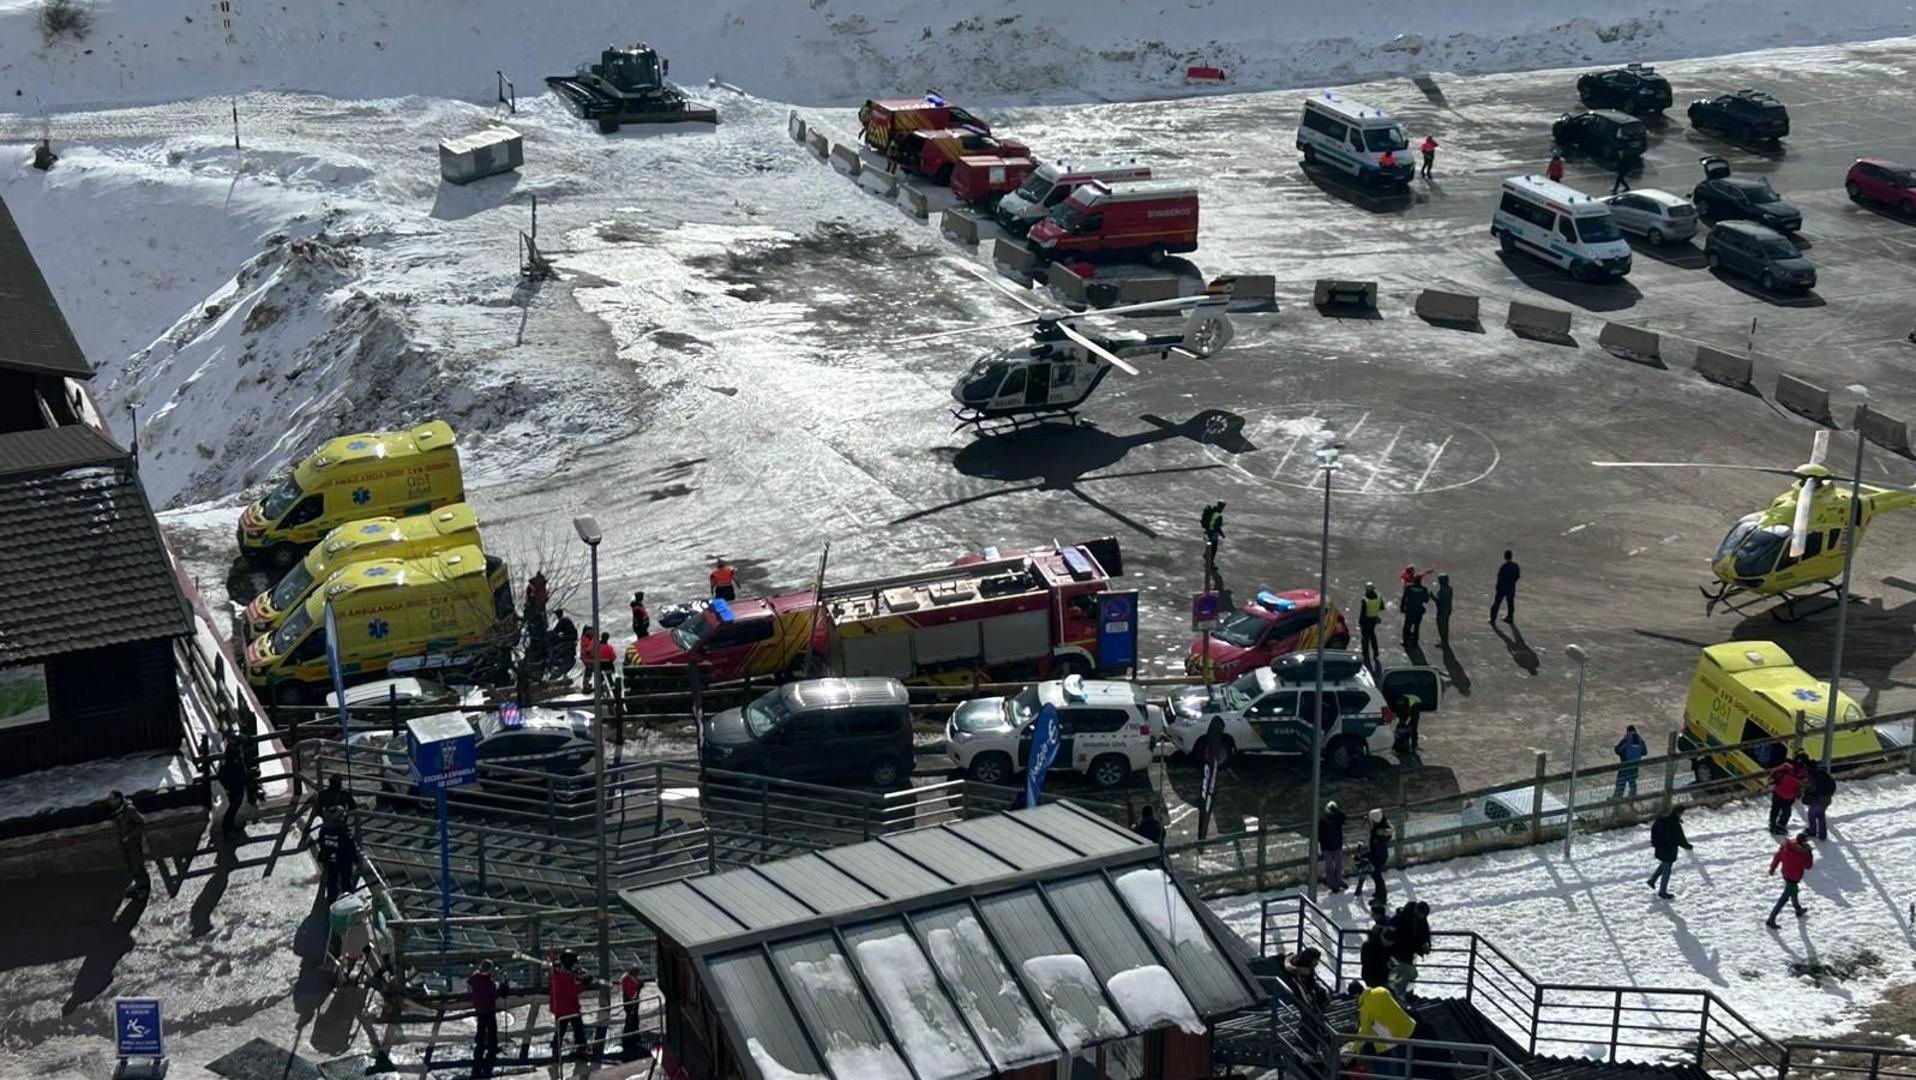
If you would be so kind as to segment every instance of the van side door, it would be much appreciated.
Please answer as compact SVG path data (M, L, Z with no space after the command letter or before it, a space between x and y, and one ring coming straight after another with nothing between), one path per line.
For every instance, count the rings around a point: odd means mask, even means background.
M879 758L892 758L898 766L902 777L909 777L914 762L908 713L899 707L870 705L844 711L844 734L837 751L829 756L833 778L865 781L871 774L872 766Z
M843 710L798 712L779 727L779 745L767 758L769 775L798 781L815 782L831 778L839 764L835 744L842 729Z

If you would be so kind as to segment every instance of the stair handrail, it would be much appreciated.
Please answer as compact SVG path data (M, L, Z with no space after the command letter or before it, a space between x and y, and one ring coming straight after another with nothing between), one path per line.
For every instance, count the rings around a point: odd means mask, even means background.
M1822 1077L1858 1077L1864 1080L1879 1080L1883 1077L1905 1078L1916 1074L1916 1068L1906 1067L1884 1073L1883 1058L1901 1059L1916 1067L1916 1049L1896 1046L1861 1046L1806 1039L1793 1039L1785 1042L1783 1048L1783 1066L1779 1073L1779 1080L1784 1080L1794 1071ZM1830 1062L1823 1060L1798 1066L1797 1056L1811 1054L1826 1057L1833 1054L1846 1055L1867 1055L1867 1066Z

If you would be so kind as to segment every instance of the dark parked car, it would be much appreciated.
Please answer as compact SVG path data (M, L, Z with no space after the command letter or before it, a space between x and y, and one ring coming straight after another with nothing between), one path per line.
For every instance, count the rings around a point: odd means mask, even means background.
M1747 179L1732 176L1728 162L1719 157L1703 158L1705 179L1697 184L1693 191L1692 199L1699 213L1706 221L1741 220L1754 221L1783 233L1795 233L1801 229L1802 219L1800 211L1777 194L1764 179Z
M1865 199L1896 208L1905 216L1916 216L1916 169L1877 158L1863 158L1852 165L1846 178L1845 189L1851 199L1860 201Z
M1647 129L1641 120L1615 111L1593 111L1580 114L1565 114L1553 124L1552 135L1555 145L1565 150L1576 150L1595 158L1611 161L1640 159L1647 149Z
M886 790L908 782L915 763L909 693L897 679L874 677L814 679L789 683L764 694L742 707L719 712L705 719L700 738L700 758L707 768L818 784L867 783Z
M1670 83L1650 66L1629 64L1623 67L1599 72L1586 73L1578 78L1577 88L1580 99L1586 107L1593 109L1615 109L1632 113L1661 112L1673 103Z
M1688 108L1688 117L1694 127L1715 132L1737 142L1748 144L1773 143L1789 134L1790 126L1786 107L1771 95L1760 91L1745 89L1732 94L1722 94L1714 98L1695 100Z
M1710 267L1740 274L1757 280L1766 291L1804 291L1814 287L1816 280L1815 267L1788 238L1773 230L1750 222L1736 221L1724 223L1711 229L1705 244L1705 254Z

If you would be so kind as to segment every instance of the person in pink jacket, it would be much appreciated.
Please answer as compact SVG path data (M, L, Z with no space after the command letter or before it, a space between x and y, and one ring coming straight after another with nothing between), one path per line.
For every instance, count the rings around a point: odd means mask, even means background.
M1799 889L1805 873L1813 866L1814 856L1809 833L1805 830L1783 843L1773 857L1769 872L1772 877L1781 869L1784 882L1784 888L1767 920L1767 926L1778 930L1777 918L1786 903L1792 905L1798 918L1808 915L1799 898Z
M1807 779L1807 770L1795 760L1785 760L1771 771L1772 799L1769 824L1770 831L1777 835L1787 834L1794 804Z

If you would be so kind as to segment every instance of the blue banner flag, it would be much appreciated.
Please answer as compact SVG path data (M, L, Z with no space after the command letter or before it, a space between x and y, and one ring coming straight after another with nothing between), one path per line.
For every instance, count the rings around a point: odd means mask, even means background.
M1046 773L1058 754L1061 735L1061 723L1055 706L1047 703L1042 705L1032 723L1032 739L1027 771L1026 806L1036 806Z

